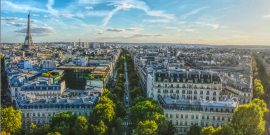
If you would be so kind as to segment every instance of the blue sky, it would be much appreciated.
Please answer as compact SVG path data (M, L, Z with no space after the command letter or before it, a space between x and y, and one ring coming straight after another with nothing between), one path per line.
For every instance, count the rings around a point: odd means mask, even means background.
M270 0L22 0L2 0L1 26L2 38L3 42L17 42L22 43L24 40L27 17L27 14L30 10L32 19L32 30L34 42L61 41L92 41L135 42L157 42L180 43L195 43L225 45L235 44L246 45L270 45Z

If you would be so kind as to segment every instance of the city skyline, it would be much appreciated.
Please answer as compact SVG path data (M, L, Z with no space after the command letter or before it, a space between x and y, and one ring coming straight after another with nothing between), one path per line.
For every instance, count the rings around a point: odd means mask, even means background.
M266 0L255 1L249 0L241 0L237 1L231 0L208 0L204 1L192 0L173 0L168 2L160 0L154 1L147 0L143 1L137 0L77 0L79 1L71 0L64 1L54 0L46 0L42 1L28 0L24 1L14 0L3 0L1 4L2 8L1 24L2 32L2 42L14 42L23 43L27 24L27 14L30 10L32 17L32 24L33 42L64 41L87 41L110 42L142 42L159 43L157 42L177 43L225 45L270 45L270 40L268 36L270 35L270 9L266 7L270 2Z

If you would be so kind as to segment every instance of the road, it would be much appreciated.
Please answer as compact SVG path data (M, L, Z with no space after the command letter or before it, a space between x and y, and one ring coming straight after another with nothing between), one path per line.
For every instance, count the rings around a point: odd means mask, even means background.
M125 85L124 83L125 89L125 95L124 96L125 106L128 108L130 104L130 96L129 87L128 72L126 60L125 58L124 67L125 81Z
M129 115L130 98L129 82L128 76L128 72L126 60L125 58L124 65L124 75L125 81L124 86L125 90L124 99L124 103L127 110L127 113L125 118L123 124L125 130L124 131L124 135L130 134L131 132L129 127L130 123L130 121L128 117Z

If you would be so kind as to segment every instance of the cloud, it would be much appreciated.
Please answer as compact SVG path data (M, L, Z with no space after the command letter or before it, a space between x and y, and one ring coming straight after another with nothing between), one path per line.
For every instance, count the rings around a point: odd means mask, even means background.
M194 23L200 25L210 27L216 30L216 29L223 28L225 27L220 25L221 24L216 23L212 23L200 22L196 22Z
M119 28L107 28L106 31L111 32L136 32L142 30L142 28L138 28L136 27L134 28L123 28L125 29Z
M195 9L183 15L182 16L183 19L185 19L191 16L195 15L204 10L210 7L201 7L196 9Z
M23 20L25 18L12 17L1 17L1 20L10 21Z
M95 9L91 6L86 6L85 8L86 10L90 10Z
M113 28L110 28L106 29L106 31L113 32L123 32L125 30L121 29Z
M20 4L15 4L10 1L4 0L6 1L2 1L2 9L3 11L16 12L26 13L30 11L33 12L47 12L46 10L38 8L32 7L28 5Z
M125 31L133 31L131 32L136 31L141 31L143 29L141 28L136 27L134 28L126 28Z
M54 30L50 27L33 27L35 28L31 28L31 33L40 34L45 34L52 33ZM27 32L27 28L23 28L23 29L16 30L15 32L20 33L26 33Z
M124 0L120 1L112 1L109 5L116 7L108 13L105 17L103 21L103 25L101 26L107 26L107 25L111 19L118 11L130 9L134 8L135 9L139 9L144 11L147 15L155 17L160 17L162 18L171 20L175 18L176 17L172 14L165 13L164 11L158 10L151 10L148 5L144 2L139 0Z
M263 18L266 19L270 19L270 14L266 15L263 15Z
M153 24L160 23L168 23L171 21L167 19L146 19L144 20L143 21L143 22L150 23L155 23Z
M7 22L6 24L9 26L22 27L27 25L23 23L18 23L11 21Z
M47 8L49 13L56 16L58 15L58 11L54 9L53 10L54 0L48 0L48 3L46 5Z
M148 37L159 37L164 35L161 34L135 34L130 37L131 38L135 38Z

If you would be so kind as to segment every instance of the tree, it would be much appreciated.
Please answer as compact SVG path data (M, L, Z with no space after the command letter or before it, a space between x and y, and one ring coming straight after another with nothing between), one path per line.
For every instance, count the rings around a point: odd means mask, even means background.
M187 133L187 135L200 135L201 133L201 127L200 127L197 125L192 125Z
M10 133L3 131L2 132L1 130L0 135L12 135Z
M158 135L176 135L177 134L177 130L176 129L171 121L165 120L166 121L162 121L158 126Z
M112 121L115 116L115 105L112 100L107 97L103 96L101 96L97 104L94 109L92 114L93 114L94 121L99 121L101 120L108 124Z
M151 120L144 120L146 121L141 121L137 124L136 133L139 135L156 135L157 133L158 126L155 121Z
M260 80L256 79L254 81L254 87L255 85L254 91L255 89L254 93L254 97L262 97L264 94L264 88Z
M72 130L71 130L74 125L74 122L76 118L76 116L72 115L71 112L63 112L56 114L52 119L50 125L50 126L53 131L57 131L64 135L72 134Z
M100 120L97 125L92 125L94 124L91 125L94 132L94 134L98 135L102 135L106 133L108 129L108 128L104 123L102 120Z
M202 132L201 135L216 135L217 130L215 130L217 129L212 126L210 126L208 127L202 128Z
M62 135L58 132L51 132L46 135Z
M130 115L131 121L135 124L136 124L140 121L148 120L149 119L153 119L158 123L165 119L165 117L163 115L163 111L162 109L157 103L150 99L141 99L141 101L139 101L133 105L130 109Z
M12 107L9 107L1 109L1 130L6 132L9 133L13 134L20 129L21 129L22 123L22 119L21 112L20 110L16 110Z
M236 110L232 117L231 124L237 133L247 135L260 135L264 134L265 130L265 122L263 118L264 118L264 113L265 113L260 106L254 103L250 103L248 104L244 104L239 106ZM256 101L252 101L257 103L259 102L257 99Z
M73 132L80 135L85 135L89 134L88 131L88 123L89 125L88 121L85 116L78 116L75 121L73 128Z
M39 127L38 127L33 123L31 123L29 130L28 128L25 134L28 135L46 135L49 131L50 133L50 129L49 125L43 125Z
M268 112L268 110L267 105L265 101L257 98L253 99L251 103L258 105L264 113Z
M225 125L221 127L220 126L220 130L218 130L217 134L220 135L237 135L234 128L232 127L230 123L229 123Z
M112 130L111 134L114 135L118 135L123 133L123 125L122 127L123 120L119 117L115 119L114 120L112 123Z
M93 74L90 74L88 77L89 80L94 80L95 78Z

